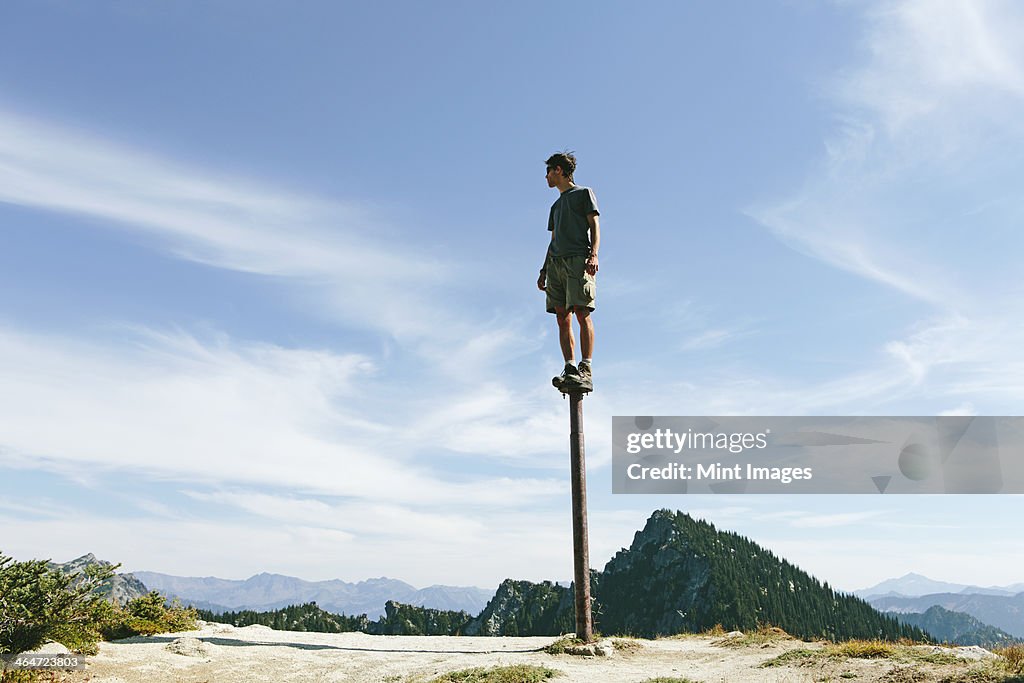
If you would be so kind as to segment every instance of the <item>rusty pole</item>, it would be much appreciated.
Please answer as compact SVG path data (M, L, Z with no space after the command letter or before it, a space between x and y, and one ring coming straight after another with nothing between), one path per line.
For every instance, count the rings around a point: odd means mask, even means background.
M591 607L586 495L586 475L584 451L583 412L582 408L583 392L570 392L570 427L571 479L573 527L576 634L576 637L587 643L593 641L593 629Z

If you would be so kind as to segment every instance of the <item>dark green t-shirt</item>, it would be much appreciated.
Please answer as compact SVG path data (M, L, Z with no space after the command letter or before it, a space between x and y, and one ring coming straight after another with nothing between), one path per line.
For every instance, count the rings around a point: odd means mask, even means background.
M587 218L591 213L599 214L595 194L589 187L575 186L561 194L551 207L549 217L548 230L552 231L551 256L560 257L582 255L589 255L591 245Z

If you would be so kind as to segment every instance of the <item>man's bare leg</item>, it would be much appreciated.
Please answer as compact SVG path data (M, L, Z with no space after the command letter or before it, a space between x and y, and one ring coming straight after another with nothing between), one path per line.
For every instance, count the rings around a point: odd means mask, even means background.
M593 322L590 316L590 311L585 307L576 307L575 312L580 329L581 360L578 367L581 388L587 391L592 390L593 382L591 362L594 340Z
M559 331L559 340L564 359L568 364L574 361L574 340L571 323L571 314L569 309L555 307L555 313Z
M559 329L559 339L566 365L562 373L552 379L552 384L564 393L567 385L575 385L579 378L578 371L573 363L574 357L574 339L571 322L572 318L571 310L563 308L555 307L555 314Z
M590 316L590 311L585 307L576 307L575 312L580 328L580 336L581 358L589 361L592 357L594 342L594 330L592 318Z

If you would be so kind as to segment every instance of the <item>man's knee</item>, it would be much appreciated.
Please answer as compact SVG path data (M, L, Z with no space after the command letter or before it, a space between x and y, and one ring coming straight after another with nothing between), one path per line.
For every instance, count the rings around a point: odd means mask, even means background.
M555 311L556 321L560 329L571 325L571 311L568 309L557 307L556 306Z

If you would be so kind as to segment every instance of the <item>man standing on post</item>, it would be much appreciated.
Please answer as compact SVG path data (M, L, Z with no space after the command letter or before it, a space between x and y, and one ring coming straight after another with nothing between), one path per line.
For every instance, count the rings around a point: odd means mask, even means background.
M572 179L577 161L571 152L554 153L546 162L546 179L549 187L559 189L560 195L550 209L548 225L551 237L546 257L537 284L539 289L546 292L546 309L556 315L560 344L565 364L563 372L551 381L562 392L588 392L592 390L592 357L594 341L593 323L590 314L595 309L596 279L600 239L599 213L594 192L589 188L575 185ZM581 360L577 369L574 363L574 339L571 322L572 314L576 316L580 329Z

